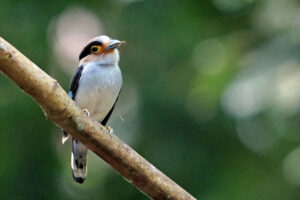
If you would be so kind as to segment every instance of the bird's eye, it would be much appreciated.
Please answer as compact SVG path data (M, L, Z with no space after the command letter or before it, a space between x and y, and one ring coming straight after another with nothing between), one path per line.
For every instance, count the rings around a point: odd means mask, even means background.
M91 47L91 53L99 53L100 51L100 47L95 45Z

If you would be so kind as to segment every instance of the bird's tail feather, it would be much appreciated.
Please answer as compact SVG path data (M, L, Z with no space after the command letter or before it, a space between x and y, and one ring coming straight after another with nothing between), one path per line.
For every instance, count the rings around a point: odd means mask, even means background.
M71 163L73 179L77 182L79 183L83 183L85 181L87 173L87 156L88 148L78 141L77 139L73 138L72 139L72 148Z

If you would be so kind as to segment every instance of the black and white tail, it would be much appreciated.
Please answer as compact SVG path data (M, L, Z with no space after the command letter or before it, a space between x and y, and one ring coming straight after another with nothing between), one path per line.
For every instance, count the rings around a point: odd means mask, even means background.
M77 139L73 138L72 139L72 148L71 163L73 179L77 182L79 183L83 183L85 181L87 174L87 158L88 148L78 141Z

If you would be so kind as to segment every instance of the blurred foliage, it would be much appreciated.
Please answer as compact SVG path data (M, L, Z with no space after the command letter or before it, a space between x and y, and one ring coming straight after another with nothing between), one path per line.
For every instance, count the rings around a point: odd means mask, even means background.
M81 9L92 14L101 24L100 34L127 41L128 45L121 53L120 65L123 72L124 86L117 108L111 120L111 124L116 134L131 145L143 156L198 199L209 200L231 199L294 200L299 199L300 171L299 131L300 109L300 14L300 0L224 0L182 1L178 0L160 1L141 0L85 1L18 1L2 0L0 8L0 35L15 46L28 57L59 81L63 87L67 90L72 75L60 61L54 46L55 22L71 9ZM60 130L45 118L38 105L25 95L10 81L1 74L0 79L0 161L0 199L148 199L90 152L88 177L84 186L74 183L71 176L70 161L70 145L61 146ZM89 26L84 30L74 25L74 31L89 31ZM79 18L73 17L75 25ZM62 47L73 44L65 42ZM119 115L125 119L120 121Z

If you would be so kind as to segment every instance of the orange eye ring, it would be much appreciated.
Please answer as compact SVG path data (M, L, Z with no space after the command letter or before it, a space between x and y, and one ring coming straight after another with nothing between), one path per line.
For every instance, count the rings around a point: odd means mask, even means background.
M91 53L95 54L99 53L101 49L100 46L96 45L93 45L91 48Z

